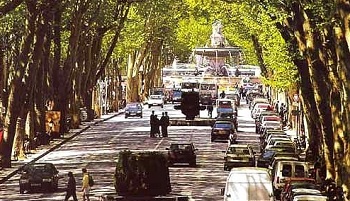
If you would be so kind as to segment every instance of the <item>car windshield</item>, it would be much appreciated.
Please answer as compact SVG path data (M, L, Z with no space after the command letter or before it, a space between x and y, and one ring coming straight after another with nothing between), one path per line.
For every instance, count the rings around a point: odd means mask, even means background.
M53 168L49 164L45 164L43 165L27 166L28 167L24 169L24 170L32 174L39 175L41 175L43 173L48 173L53 174L54 172Z
M273 150L269 151L265 151L262 156L262 158L271 158L275 155L275 151L271 151Z
M266 122L263 124L267 127L279 127L280 125L280 123L279 122L269 121L267 122Z
M126 106L128 107L126 108L135 109L141 109L141 105L139 104L130 104Z
M232 128L231 123L215 123L214 128L224 128L231 129Z

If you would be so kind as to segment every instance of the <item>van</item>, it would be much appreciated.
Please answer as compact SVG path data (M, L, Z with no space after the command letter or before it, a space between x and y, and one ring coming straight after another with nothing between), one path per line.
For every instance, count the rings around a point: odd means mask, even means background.
M226 185L224 189L221 189L221 193L224 197L224 201L268 201L274 201L273 189L271 180L271 176L269 173L268 169L264 168L254 167L238 167L236 168L232 168L228 176L226 181Z
M292 177L302 177L304 178L309 176L309 170L313 167L312 163L299 161L278 161L275 163L271 165L273 166L269 167L272 171L273 185L274 193L278 198L281 192L281 191L285 184L286 180Z

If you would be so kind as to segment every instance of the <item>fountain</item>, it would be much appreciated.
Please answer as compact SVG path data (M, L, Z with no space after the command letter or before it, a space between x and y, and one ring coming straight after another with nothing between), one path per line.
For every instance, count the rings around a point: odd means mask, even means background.
M197 69L205 69L198 71L203 71L204 74L208 74L214 76L229 76L228 66L230 66L225 62L229 58L239 58L241 51L239 47L229 46L222 32L223 26L220 21L216 20L212 25L212 33L210 37L211 42L210 47L194 48L193 52L196 58Z

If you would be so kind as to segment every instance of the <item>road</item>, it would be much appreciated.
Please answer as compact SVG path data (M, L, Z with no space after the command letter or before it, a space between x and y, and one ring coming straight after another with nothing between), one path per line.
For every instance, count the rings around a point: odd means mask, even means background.
M190 200L221 200L220 189L224 188L225 182L228 172L223 170L224 152L228 143L210 142L210 134L211 126L205 126L190 127L182 126L170 126L168 130L169 137L165 138L149 138L149 117L152 109L160 117L162 111L168 111L170 118L175 117L183 117L180 111L173 109L173 105L166 105L164 108L156 107L149 109L145 106L143 118L131 118L125 119L123 115L117 116L109 120L91 127L91 128L77 136L59 148L40 159L39 162L51 162L55 164L57 168L64 177L59 183L59 190L53 193L45 192L39 192L19 194L19 188L18 183L19 175L16 175L0 186L0 200L64 200L65 191L64 191L67 181L67 176L68 171L72 171L77 181L77 186L78 198L82 198L80 190L82 177L81 168L86 167L93 176L95 181L95 184L92 190L92 200L98 200L99 196L106 193L114 193L113 178L118 152L125 149L136 150L157 150L164 151L173 142L193 142L198 150L197 161L197 167L178 166L174 167L170 167L170 176L173 195L185 195L190 197ZM252 144L255 150L258 151L258 135L255 134L254 123L250 116L248 107L244 103L239 108L238 115L239 126L238 139L238 143L248 143ZM208 112L202 111L200 116L206 117Z

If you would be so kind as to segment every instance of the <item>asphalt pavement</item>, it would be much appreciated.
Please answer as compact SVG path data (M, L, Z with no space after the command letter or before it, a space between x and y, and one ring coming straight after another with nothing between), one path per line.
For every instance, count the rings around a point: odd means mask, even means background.
M12 167L10 168L4 168L0 170L0 185L7 181L10 178L14 175L18 173L18 172L25 164L37 161L38 160L59 147L63 144L70 140L81 133L90 128L91 126L110 119L120 114L124 113L123 109L116 112L102 115L101 117L89 122L82 122L78 129L70 129L70 131L69 132L64 134L63 137L54 139L47 145L42 145L33 150L28 154L27 154L25 158L21 158L17 160L14 160L10 163L12 163Z

